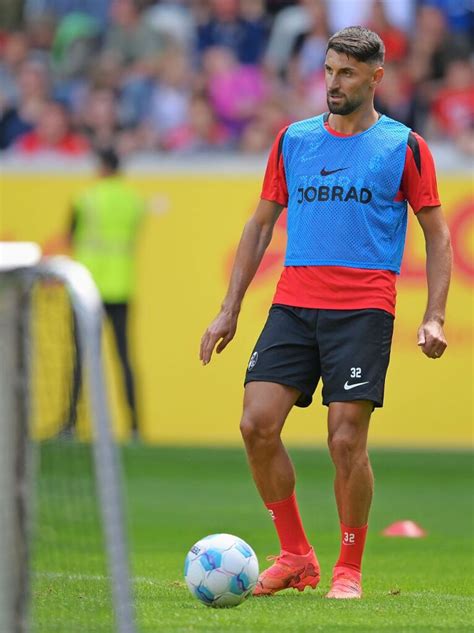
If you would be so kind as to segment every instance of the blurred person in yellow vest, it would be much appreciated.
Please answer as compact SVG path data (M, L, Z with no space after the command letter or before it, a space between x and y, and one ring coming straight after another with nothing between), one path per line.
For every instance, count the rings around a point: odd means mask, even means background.
M113 329L125 385L127 402L130 410L132 435L136 437L139 429L134 374L130 360L127 332L129 309L134 293L135 271L135 246L146 208L144 200L127 184L120 171L120 159L112 148L97 151L98 167L98 180L74 200L72 218L69 237L74 258L89 270L99 290L105 310ZM72 428L75 423L76 412L81 383L81 365L79 357L74 370L74 382L71 397L71 407L66 427Z

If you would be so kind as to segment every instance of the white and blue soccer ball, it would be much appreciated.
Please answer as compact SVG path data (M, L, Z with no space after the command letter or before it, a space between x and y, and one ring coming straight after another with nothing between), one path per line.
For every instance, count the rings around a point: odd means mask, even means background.
M255 553L249 545L237 536L222 533L208 536L200 540L192 546L186 557L184 571L185 581L192 595L208 606L217 608L222 607L232 607L241 604L252 592L256 584L259 572L258 561Z

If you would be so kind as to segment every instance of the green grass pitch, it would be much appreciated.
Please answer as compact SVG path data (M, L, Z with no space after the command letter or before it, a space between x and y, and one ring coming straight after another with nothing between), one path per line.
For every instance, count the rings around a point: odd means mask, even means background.
M333 470L326 451L319 449L290 449L298 472L297 489L302 517L322 565L322 581L317 590L300 593L290 589L271 598L249 599L237 608L220 610L205 607L190 595L182 578L184 558L191 545L201 537L216 532L231 532L243 538L255 549L262 569L266 564L266 555L278 553L277 540L270 520L255 491L247 467L243 449L195 448L151 448L137 444L123 448L128 510L128 526L139 629L140 633L217 632L241 633L308 632L402 632L473 631L473 462L471 453L373 450L371 456L377 482L364 563L364 598L360 601L327 601L323 597L328 588L332 566L338 554L338 524L332 492ZM32 586L34 633L95 633L111 631L108 594L98 536L89 520L95 511L85 503L74 503L71 487L81 496L90 484L83 472L87 449L79 446L60 452L46 449L42 464L42 485L38 516L42 527L33 556L38 573ZM379 533L388 524L399 519L413 519L429 532L425 539L384 538ZM59 487L70 500L67 504L58 493ZM71 477L71 463L77 471Z

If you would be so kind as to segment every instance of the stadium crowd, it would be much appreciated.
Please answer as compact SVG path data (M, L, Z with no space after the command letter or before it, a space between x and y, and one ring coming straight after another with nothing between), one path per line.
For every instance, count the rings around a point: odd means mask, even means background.
M139 152L193 153L198 151L257 153L267 151L279 129L291 122L326 111L323 65L327 39L334 31L352 24L365 24L380 34L386 45L385 78L377 94L377 109L403 122L431 140L450 140L467 154L474 154L474 94L471 71L474 16L469 2L447 0L167 0L20 0L16 3L0 2L0 151L28 157L49 151L65 156L83 156L93 148L114 145L123 156Z

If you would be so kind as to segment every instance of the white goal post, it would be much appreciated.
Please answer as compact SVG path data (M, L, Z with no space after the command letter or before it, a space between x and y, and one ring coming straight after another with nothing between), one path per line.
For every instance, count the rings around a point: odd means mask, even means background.
M127 549L119 457L110 427L110 418L102 355L103 310L99 294L88 271L82 266L65 257L41 258L38 246L31 244L0 244L0 607L0 632L5 633L27 633L33 629L29 617L29 540L34 528L34 503L31 484L34 462L31 458L29 433L30 423L30 358L32 354L31 319L30 313L32 293L37 285L43 282L59 283L64 287L76 323L82 365L90 399L90 413L93 436L92 446L95 477L109 576L116 631L120 633L136 633Z

